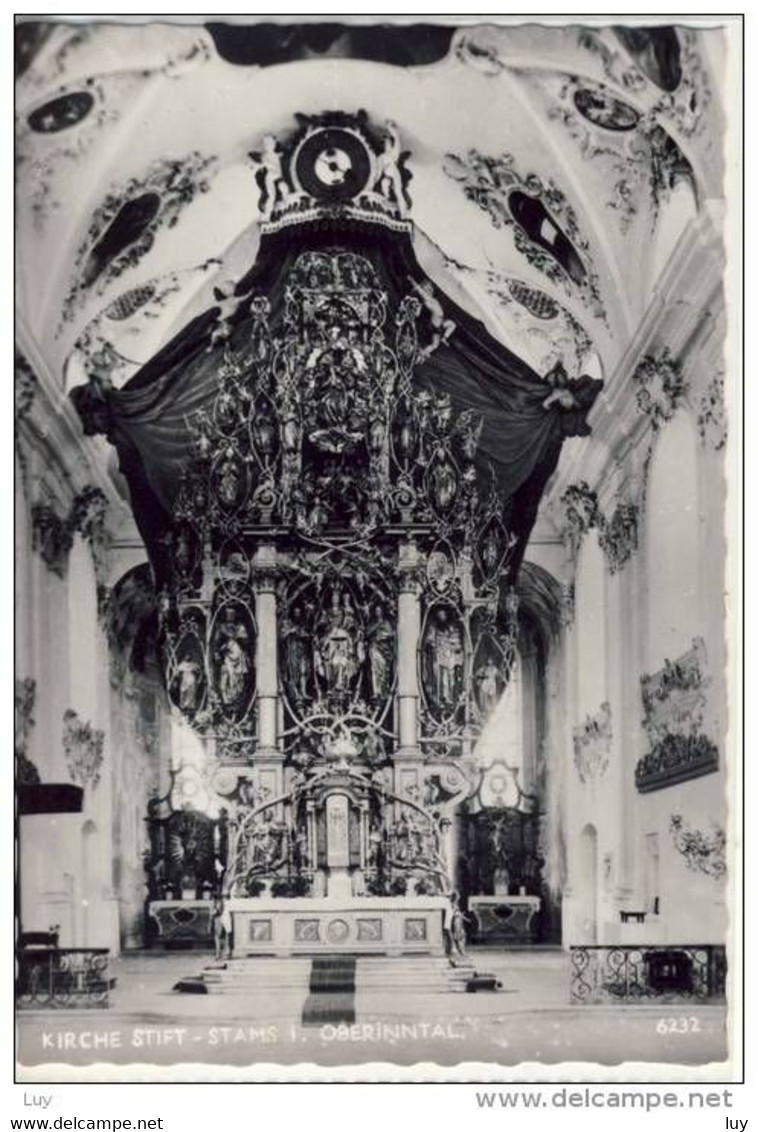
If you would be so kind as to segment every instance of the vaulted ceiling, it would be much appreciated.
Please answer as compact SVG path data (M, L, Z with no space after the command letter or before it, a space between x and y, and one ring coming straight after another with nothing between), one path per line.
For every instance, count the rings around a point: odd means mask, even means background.
M194 315L213 304L213 287L241 277L255 259L261 213L250 151L260 151L264 135L289 133L297 113L365 109L374 122L396 121L407 157L417 258L440 287L485 323L496 337L541 373L561 358L569 371L609 377L644 313L678 234L706 199L721 196L723 122L717 94L725 62L723 40L718 30L512 26L347 28L343 25L209 26L27 23L17 27L17 223L19 334L66 390L97 374L120 386Z

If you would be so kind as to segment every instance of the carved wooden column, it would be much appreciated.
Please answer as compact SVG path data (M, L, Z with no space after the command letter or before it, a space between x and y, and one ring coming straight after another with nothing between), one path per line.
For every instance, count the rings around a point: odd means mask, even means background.
M419 696L417 654L420 632L420 613L418 573L420 557L417 547L411 540L401 545L398 557L398 566L400 581L398 604L398 630L397 637L398 659L398 695L399 743L398 756L406 758L418 758L418 700Z
M253 560L253 582L255 593L257 630L256 649L256 671L258 712L257 729L257 747L254 758L258 788L277 795L283 790L282 752L277 748L278 690L277 619L276 582L277 577L275 548L268 544L262 544L257 550Z

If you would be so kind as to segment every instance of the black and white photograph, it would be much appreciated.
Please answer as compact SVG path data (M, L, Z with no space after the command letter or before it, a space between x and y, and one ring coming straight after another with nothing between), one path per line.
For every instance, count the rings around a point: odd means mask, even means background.
M15 520L15 555L15 1050L17 1082L611 1080L652 1082L739 1079L742 997L741 476L742 384L740 345L742 27L740 16L16 16L15 27Z

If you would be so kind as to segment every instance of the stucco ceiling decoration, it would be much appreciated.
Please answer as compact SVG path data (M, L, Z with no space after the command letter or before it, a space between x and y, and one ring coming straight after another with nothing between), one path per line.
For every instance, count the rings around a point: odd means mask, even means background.
M687 211L670 207L672 192L683 179L694 188L693 210L721 181L720 155L712 148L719 135L707 35L680 28L626 38L615 29L479 26L406 37L337 25L264 29L163 25L37 25L20 38L18 91L18 281L21 328L66 388L79 383L94 364L104 378L120 386L190 319L218 302L214 290L236 283L255 259L261 222L252 152L260 152L264 138L290 129L294 115L365 108L374 121L396 121L412 180L414 243L423 270L503 342L539 370L561 353L569 370L588 359L604 374L611 373L655 285L659 246Z

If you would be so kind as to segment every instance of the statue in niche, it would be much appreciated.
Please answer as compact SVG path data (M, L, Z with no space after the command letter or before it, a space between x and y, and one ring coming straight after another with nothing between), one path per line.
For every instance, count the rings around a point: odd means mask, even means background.
M376 701L383 701L389 692L392 679L393 667L395 631L390 621L385 615L381 605L377 603L374 607L372 621L367 630L369 669L370 698Z
M306 363L306 371L312 387L316 410L316 427L311 433L311 440L320 448L328 452L339 453L353 448L362 436L365 406L359 407L356 401L357 388L364 384L368 374L365 354L356 344L359 331L348 314L348 325L332 325L328 327L326 345L314 347Z
M263 221L271 220L276 204L285 201L290 195L289 187L283 175L281 155L278 150L277 139L268 134L263 137L262 150L249 153L255 169L255 175L263 193L263 200L261 206L261 217Z
M240 463L234 454L232 449L227 449L218 471L217 481L219 499L225 507L235 507L239 502L243 487L243 478Z
M176 665L175 676L175 686L177 702L181 711L191 715L198 709L201 689L201 675L202 669L200 664L190 656L186 656Z
M179 573L185 575L190 573L194 564L195 557L192 536L186 527L182 527L174 533L173 554L174 563Z
M276 443L276 424L270 407L265 402L257 407L251 426L252 439L256 450L263 463L269 463L274 454Z
M318 636L314 652L314 668L326 693L342 699L349 695L364 658L363 642L349 593L336 586L332 591L330 609L321 617Z
M298 453L300 448L300 426L296 410L290 401L286 401L282 411L282 446L286 454L290 459Z
M442 458L436 462L431 473L431 484L435 504L438 511L445 512L451 507L455 498L457 486L455 470L449 460Z
M502 556L502 542L494 523L490 523L485 533L481 548L481 558L485 573L489 578L493 575L499 563Z
M294 699L298 701L304 701L309 695L312 674L311 635L304 623L302 606L294 605L291 618L286 619L282 628L282 638L284 649L284 664L287 684Z
M416 453L417 443L416 426L411 405L404 399L396 410L394 430L394 451L402 467L408 467Z
M240 419L237 401L231 392L227 389L223 389L217 396L215 410L216 418L220 427L227 432L234 430L240 423ZM201 452L202 455L207 455L207 452Z
M464 656L462 632L460 627L451 617L445 607L438 609L428 632L425 646L431 689L438 707L444 710L452 709L459 699L462 682L463 660Z
M248 631L238 619L233 607L227 606L224 612L224 619L216 631L216 658L218 666L218 691L222 703L226 708L239 709L245 696L251 667L248 651L250 643Z
M375 461L381 454L384 446L385 434L385 424L382 415L374 412L369 423L368 436L368 449L371 456Z
M476 700L483 718L488 718L498 703L503 687L502 675L499 667L491 657L487 657L474 674Z

